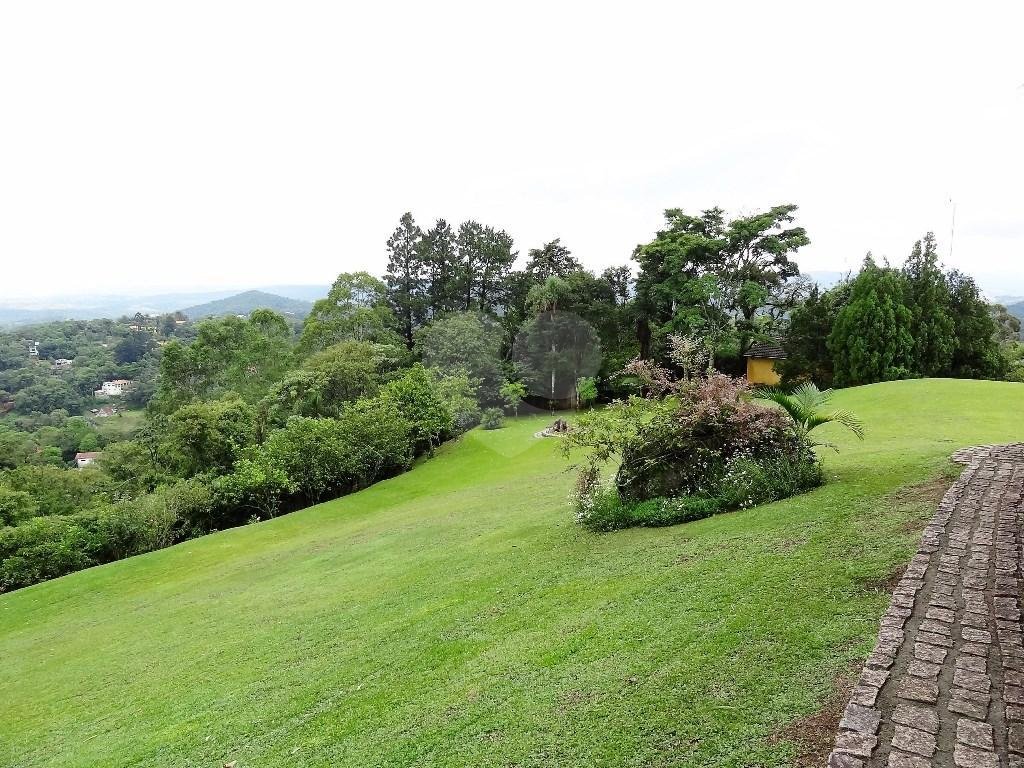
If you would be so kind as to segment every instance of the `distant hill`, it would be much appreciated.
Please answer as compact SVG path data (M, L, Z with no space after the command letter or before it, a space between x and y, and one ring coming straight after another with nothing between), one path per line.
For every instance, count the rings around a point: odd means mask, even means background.
M85 320L131 316L138 312L148 315L154 315L172 312L186 306L193 307L206 303L234 297L245 285L233 289L210 291L181 291L173 293L142 295L125 294L118 295L83 294L71 296L53 296L28 299L7 297L0 297L0 328L62 320ZM276 296L310 303L327 295L330 285L298 285L258 286L257 290Z
M257 309L270 309L285 315L303 317L308 314L312 306L310 302L286 297L261 291L253 290L179 310L192 320L227 315L247 315Z
M1009 313L1020 319L1024 322L1024 301L1020 301L1016 303L1012 304L1006 306Z

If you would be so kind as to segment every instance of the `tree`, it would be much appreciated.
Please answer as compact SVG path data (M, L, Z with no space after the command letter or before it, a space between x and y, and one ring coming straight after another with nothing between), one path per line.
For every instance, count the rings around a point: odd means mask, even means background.
M36 515L38 511L38 506L29 492L23 491L15 491L0 485L0 526L13 526Z
M398 226L387 242L389 262L385 278L389 291L389 298L399 321L402 335L409 349L413 347L413 331L425 318L428 301L426 290L426 273L421 244L422 232L415 223L411 214L407 212L401 218Z
M809 241L804 228L791 226L797 207L788 203L726 222L722 208L707 209L698 216L687 215L680 209L670 209L665 212L667 226L649 243L637 247L633 255L641 269L636 284L637 304L640 314L637 330L643 358L651 358L653 347L659 344L672 332L693 332L696 323L707 323L706 297L709 277L714 277L717 285L713 304L715 313L724 313L734 320L739 334L739 352L744 351L757 331L757 316L765 307L796 300L782 287L800 272L790 256ZM702 281L704 288L693 286L694 281ZM783 315L790 307L776 308Z
M70 412L79 412L83 406L83 397L61 378L50 377L37 383L26 387L15 393L14 400L14 406L16 411L23 414L36 413L48 413L60 409Z
M601 279L605 281L610 287L616 303L620 306L625 306L628 302L630 298L630 290L632 282L632 276L630 267L626 265L615 267L608 267L601 274Z
M911 254L903 268L906 285L907 306L911 314L911 334L914 341L912 370L919 375L930 377L949 375L954 354L957 344L954 319L950 312L950 292L944 275L938 263L937 247L934 234L930 232L914 244Z
M526 386L521 381L508 381L500 389L500 394L506 406L512 409L515 416L518 416L518 408L528 393Z
M903 378L912 375L914 362L913 356L912 315L905 302L904 285L899 272L889 267L878 267L869 254L861 271L852 282L849 302L840 310L834 327L826 343L833 357L835 383L839 386L852 386Z
M306 360L301 368L290 372L274 386L262 405L274 423L282 423L291 415L312 417L336 417L341 413L347 403L375 395L383 382L385 372L396 368L403 349L361 341L346 341L316 353Z
M538 248L530 249L528 253L528 262L525 270L536 282L542 282L551 277L565 278L572 273L582 270L582 265L576 258L571 255L571 251L560 243L560 238L556 238Z
M1001 353L997 337L997 326L991 315L989 307L973 279L959 271L951 271L946 277L949 294L950 315L955 319L955 348L950 365L952 376L962 378L999 379L1006 375L1007 361Z
M599 336L591 325L576 315L549 309L543 309L536 317L524 324L516 339L513 352L515 360L522 368L524 380L528 383L530 392L536 396L546 398L552 406L575 406L577 397L576 382L582 377L595 375L601 364L601 349ZM558 278L551 278L548 282L553 284Z
M455 233L450 225L443 219L438 219L434 226L421 239L421 257L426 267L430 316L433 317L454 311L462 305L460 294L460 262Z
M214 401L194 403L181 408L169 418L161 449L169 467L180 477L189 478L201 473L223 474L229 472L244 448L253 443L255 415L253 408L237 397Z
M388 305L388 286L365 271L352 273L341 273L334 282L327 297L316 302L304 322L300 343L302 351L309 354L345 341L365 341L387 344L398 343L400 338L394 329L397 325L397 320Z
M447 436L453 433L455 427L454 416L439 392L437 381L422 364L417 363L412 368L405 370L401 376L387 383L380 391L379 400L396 408L398 412L411 426L411 438L417 452L430 451Z
M815 284L806 300L793 309L783 336L783 344L787 357L778 364L784 381L794 381L809 379L827 387L832 385L834 378L833 358L828 343L840 311L848 303L852 283L848 278L827 291L823 291Z
M491 312L499 305L506 301L508 292L506 282L518 253L513 250L514 244L512 237L503 230L496 230L490 227L485 227L480 245L479 277L476 281L475 306L480 312Z
M789 256L810 243L805 228L792 226L798 206L791 204L785 204L730 221L725 229L724 238L722 273L741 287L736 294L735 306L742 318L741 331L745 336L749 334L756 312L763 307L772 291L777 289L789 279L799 275L799 269ZM741 351L747 349L745 337Z
M491 403L498 400L503 377L501 363L501 353L502 331L497 322L489 316L473 312L463 312L444 317L417 331L415 348L425 365L450 375L463 370L475 384L476 396L480 402Z
M199 324L196 340L186 346L175 339L164 346L161 356L159 382L153 405L157 411L167 413L196 400L213 398L232 393L251 403L259 401L293 364L290 329L282 316L269 310L255 310L246 321L233 316L207 320Z
M151 335L145 331L133 331L114 347L114 360L121 365L137 362L156 346Z
M1010 312L1007 307L1001 304L990 304L990 313L997 328L996 335L1001 344L1007 344L1022 341L1022 334L1021 336L1022 327L1021 320Z

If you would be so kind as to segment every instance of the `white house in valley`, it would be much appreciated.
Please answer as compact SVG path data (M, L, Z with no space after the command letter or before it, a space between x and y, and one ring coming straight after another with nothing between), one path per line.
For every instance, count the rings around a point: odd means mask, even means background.
M103 382L100 388L94 391L95 397L103 399L113 397L119 397L134 387L134 382L130 380L118 379Z
M77 468L81 469L94 463L100 457L100 452L78 452L75 456L75 461Z

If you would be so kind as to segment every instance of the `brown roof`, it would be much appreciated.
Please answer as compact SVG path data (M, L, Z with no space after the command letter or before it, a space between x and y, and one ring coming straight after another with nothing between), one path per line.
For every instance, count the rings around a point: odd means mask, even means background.
M767 342L754 342L744 356L748 358L771 359L786 359L787 355L780 342L776 341L771 341Z
M76 453L75 458L76 460L86 458L90 458L94 459L99 457L102 452L94 451L92 452L80 452Z

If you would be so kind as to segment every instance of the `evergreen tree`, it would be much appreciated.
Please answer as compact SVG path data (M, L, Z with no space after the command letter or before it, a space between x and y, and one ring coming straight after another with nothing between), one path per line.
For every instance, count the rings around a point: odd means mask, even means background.
M514 244L512 237L506 231L485 227L481 241L479 278L476 282L477 290L475 296L477 307L480 311L491 312L498 306L503 305L508 296L508 278L518 254L513 250Z
M402 336L410 350L413 345L414 331L424 320L428 303L426 267L423 261L421 244L422 232L414 221L411 213L407 212L401 218L398 226L387 242L389 260L385 280L389 290L389 298L400 323Z
M792 310L784 336L787 356L779 365L783 378L788 381L809 380L826 388L832 386L834 378L832 355L829 350L827 341L834 327L840 311L848 302L852 283L848 280L823 293L817 285L813 286L807 299Z
M911 334L914 340L913 372L926 377L949 376L957 343L954 320L950 312L950 294L946 279L939 265L935 237L930 231L923 239L916 242L908 259L903 268L907 291L906 296L907 304L912 316Z
M869 254L862 269L851 285L849 303L840 310L834 327L826 344L833 357L835 383L839 386L852 386L902 378L912 375L914 362L914 344L911 330L913 318L907 306L902 275L892 268L877 266Z
M973 278L958 271L952 271L946 277L948 288L951 314L955 319L955 347L951 367L952 376L962 378L996 379L1005 376L1008 363L1001 352L998 340L998 328L992 316L989 305L983 298Z
M469 310L474 306L473 297L478 294L482 269L485 234L484 228L480 223L471 220L464 222L460 225L456 241L459 265L458 280L460 296L460 309Z
M460 266L455 234L451 226L443 219L438 219L434 227L425 234L421 242L422 258L427 274L427 288L429 300L429 312L431 317L451 312L461 307L459 286Z

